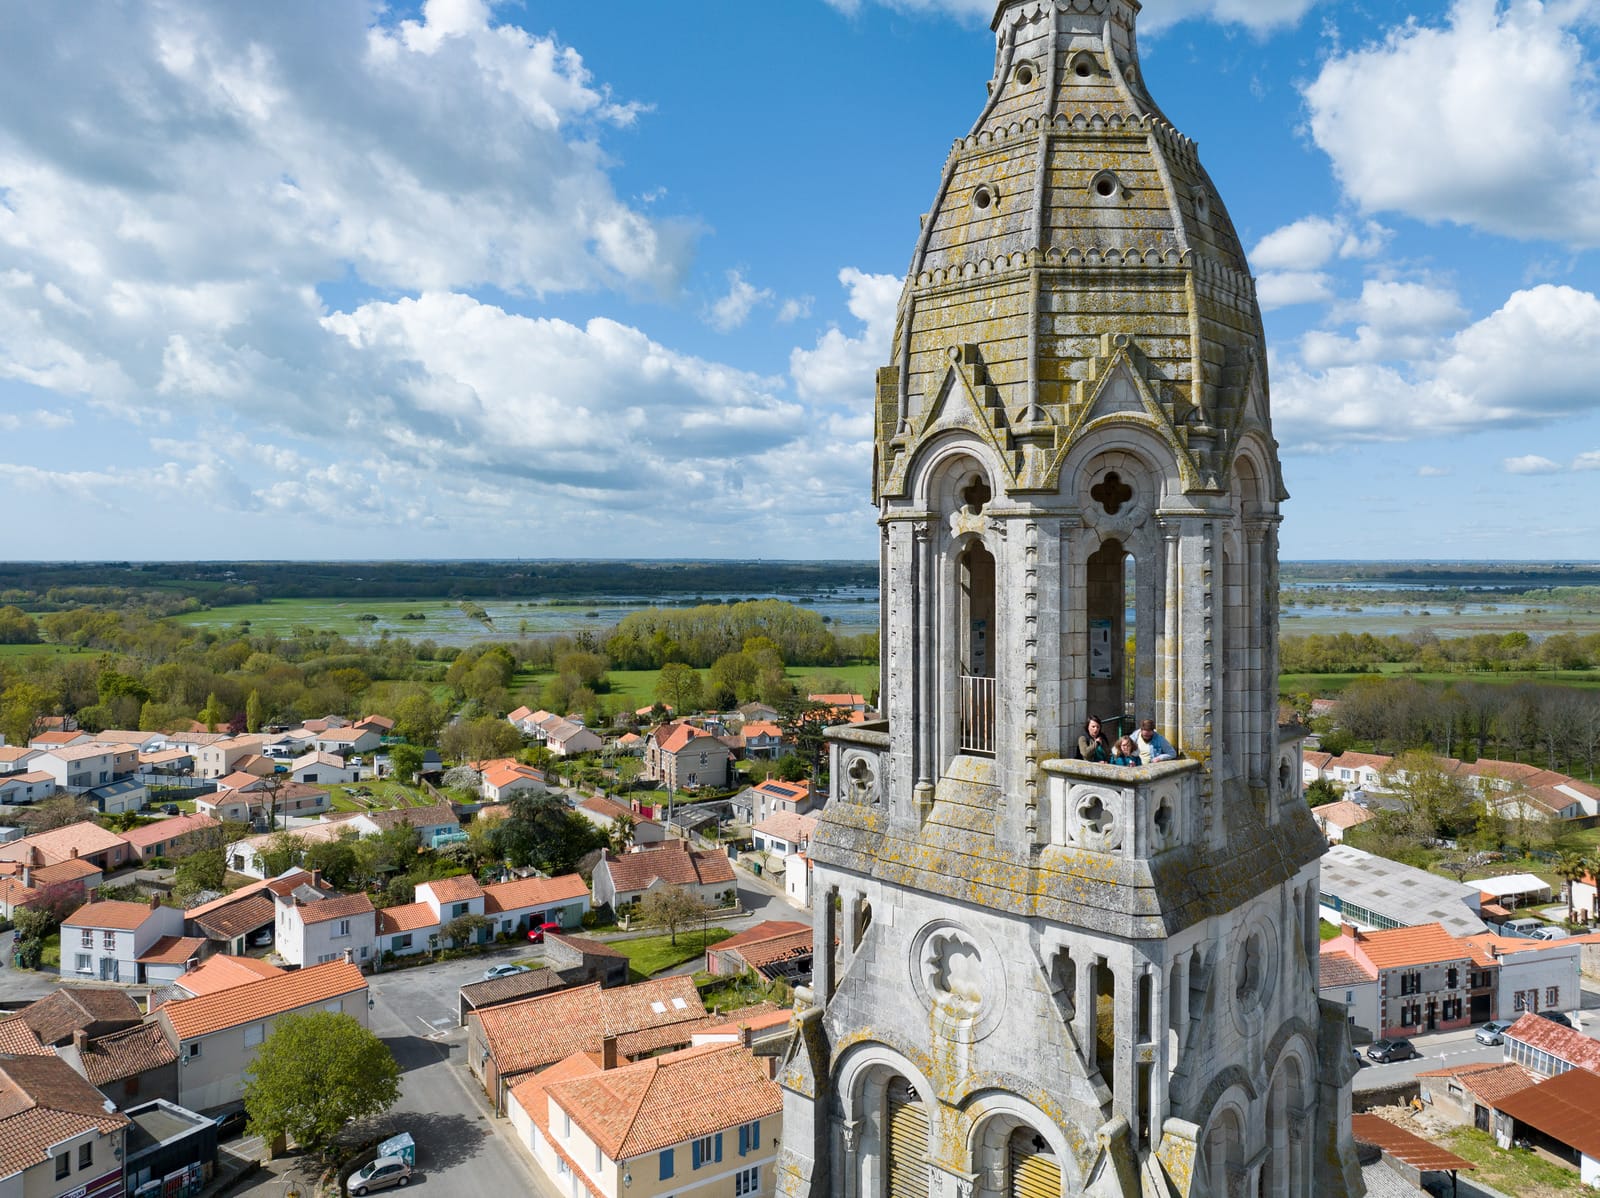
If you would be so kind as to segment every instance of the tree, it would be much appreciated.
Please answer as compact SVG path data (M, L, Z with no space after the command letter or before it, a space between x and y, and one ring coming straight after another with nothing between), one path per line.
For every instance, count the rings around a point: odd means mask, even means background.
M608 832L609 847L613 855L620 855L627 852L632 843L635 830L635 820L630 814L621 814L614 819Z
M227 715L216 692L211 692L208 696L205 706L200 712L198 717L200 722L204 723L208 731L216 731L218 725L226 721Z
M221 846L193 851L175 863L173 895L181 900L187 900L204 891L221 891L225 883L225 854Z
M682 887L668 886L647 893L639 905L640 916L646 923L667 929L671 937L671 943L675 945L677 931L704 917L707 910L706 905L695 895Z
M484 760L514 754L522 745L522 737L518 729L504 720L490 716L459 720L445 728L439 738L440 747L445 756L457 761Z
M91 819L92 807L81 797L64 792L59 792L53 796L37 804L23 815L31 834L70 826Z
M408 783L412 782L420 771L424 757L424 750L419 746L408 744L397 744L388 749L392 773L397 780Z
M606 836L590 821L573 810L560 798L547 792L519 792L510 800L508 815L496 823L490 834L497 855L515 866L532 864L551 875L573 872L585 855L608 844Z
M1552 871L1565 882L1564 895L1567 902L1569 922L1574 922L1577 918L1574 905L1574 884L1582 880L1587 874L1589 864L1582 854L1571 850L1558 853Z
M1337 801L1343 796L1337 786L1328 779L1318 778L1305 787L1304 796L1308 806L1315 807Z
M246 701L245 712L246 728L248 732L253 733L259 732L265 721L265 715L264 704L258 691L252 688Z
M303 839L288 832L281 832L272 836L258 852L265 877L274 877L299 864L306 847Z
M1470 800L1456 780L1446 773L1438 759L1423 751L1407 751L1390 761L1380 773L1386 790L1396 795L1404 805L1417 835L1429 839L1450 834L1458 830L1467 817Z
M484 916L475 914L467 914L455 918L445 923L440 930L441 939L450 942L452 947L458 947L475 942L479 934L493 927L493 922Z
M700 674L691 667L680 662L671 662L662 666L655 690L656 700L679 715L689 714L699 709L702 699L702 680Z
M389 1050L377 1036L348 1014L322 1011L307 1015L281 1015L245 1070L244 1103L251 1132L270 1138L283 1136L314 1152L326 1150L349 1121L382 1113L398 1100L400 1069Z
M54 697L42 687L30 682L19 681L8 686L0 696L0 731L10 744L26 744L40 716L48 713L54 705Z

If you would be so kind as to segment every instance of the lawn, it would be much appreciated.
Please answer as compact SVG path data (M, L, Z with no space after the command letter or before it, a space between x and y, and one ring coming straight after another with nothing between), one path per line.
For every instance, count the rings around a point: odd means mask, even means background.
M61 935L59 929L53 932L43 941L41 955L41 966L45 968L53 968L59 972L61 963L61 950L60 939Z
M1319 922L1319 932L1321 941L1325 942L1336 938L1341 934L1341 928L1324 920Z
M699 928L679 932L674 945L671 935L660 935L613 942L610 946L627 955L630 961L630 975L634 981L644 980L700 956L707 947L730 937L733 933L721 927L711 927L703 931Z
M1443 1136L1443 1146L1478 1165L1472 1174L1473 1180L1482 1182L1506 1194L1516 1195L1520 1198L1552 1198L1557 1195L1586 1193L1576 1171L1544 1159L1527 1150L1503 1150L1498 1148L1489 1134L1473 1128L1457 1128Z
M879 666L875 663L857 663L830 667L788 667L785 674L805 692L804 684L813 679L836 679L852 691L870 697L879 684ZM653 704L660 670L612 670L607 675L610 685L605 697L608 705L623 709L637 709ZM513 682L514 695L521 702L537 707L543 687L552 675L547 672L521 672ZM706 679L710 671L700 670L702 679Z
M370 780L352 785L371 792L371 802L363 801L363 796L353 796L348 793L351 787L343 784L330 787L330 801L334 810L350 812L408 806L427 806L431 801L419 791L390 780Z

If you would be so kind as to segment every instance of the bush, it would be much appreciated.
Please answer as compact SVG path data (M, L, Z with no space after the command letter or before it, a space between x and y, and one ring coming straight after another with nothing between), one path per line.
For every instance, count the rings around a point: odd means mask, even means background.
M39 938L29 938L16 941L14 947L14 960L17 967L30 970L37 970L42 963L43 949L43 942Z

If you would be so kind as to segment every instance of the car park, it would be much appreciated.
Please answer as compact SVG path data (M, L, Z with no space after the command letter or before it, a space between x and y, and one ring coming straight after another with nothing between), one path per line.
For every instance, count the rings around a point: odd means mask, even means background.
M1388 1063L1418 1058L1422 1055L1407 1038L1385 1038L1374 1042L1367 1050L1367 1055L1373 1062Z
M1504 1031L1509 1025L1502 1022L1490 1021L1477 1028L1474 1034L1477 1042L1490 1046L1502 1044Z
M400 1157L390 1156L378 1158L350 1175L347 1185L350 1194L359 1196L392 1186L405 1187L409 1182L413 1169Z
M484 971L483 980L492 980L530 971L525 965L507 963L493 966Z
M528 940L533 943L543 943L547 933L558 933L562 931L562 926L558 923L546 922L528 930Z

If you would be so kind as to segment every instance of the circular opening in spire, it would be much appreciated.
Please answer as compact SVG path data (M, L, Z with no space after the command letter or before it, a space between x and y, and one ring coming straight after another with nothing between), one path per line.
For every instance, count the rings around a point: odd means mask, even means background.
M1103 198L1112 198L1116 192L1116 182L1109 176L1101 176L1094 184L1095 193Z
M1072 66L1073 73L1077 78L1086 80L1092 78L1096 72L1096 64L1094 58L1086 52L1082 52L1074 58Z
M1017 66L1014 73L1014 78L1018 86L1025 88L1031 86L1037 76L1032 63L1024 62Z
M979 186L973 193L971 202L974 207L980 210L988 210L995 202L996 197L988 186Z

